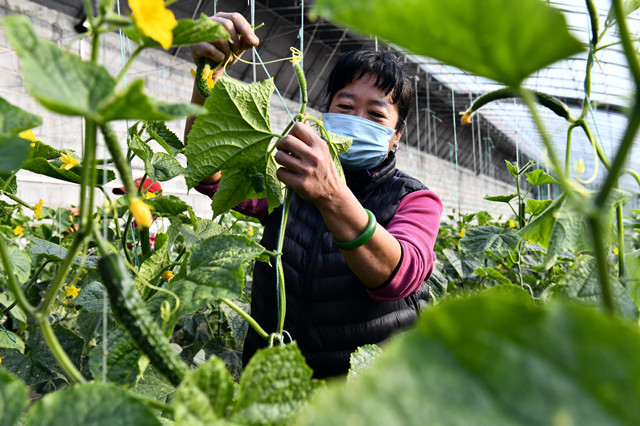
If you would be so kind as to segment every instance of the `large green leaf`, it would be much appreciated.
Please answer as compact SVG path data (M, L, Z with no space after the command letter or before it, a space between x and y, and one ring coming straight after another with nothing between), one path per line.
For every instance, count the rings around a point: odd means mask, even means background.
M52 371L46 366L37 361L33 360L30 356L25 355L17 349L2 349L2 366L12 373L15 376L24 381L27 386L33 386L51 380L58 378L58 374Z
M372 365L380 356L383 352L381 348L376 345L369 344L357 348L350 356L350 366L347 378L348 382L352 380Z
M311 380L312 370L307 366L296 342L283 346L276 346L259 350L250 361L244 371L240 380L237 403L233 410L230 421L237 424L282 424L290 422L316 391L323 386L323 381Z
M526 174L526 179L530 184L534 186L558 183L557 180L543 170L539 169L533 171Z
M622 7L623 15L626 16L633 12L639 8L640 8L640 0L622 0ZM607 16L605 24L607 26L612 26L616 21L615 12L612 4L609 10Z
M539 0L485 0L479 1L457 0L404 0L391 2L387 0L317 0L314 4L314 12L327 19L353 28L366 35L376 35L416 54L427 56L470 72L517 88L527 76L559 60L582 51L583 47L577 39L570 34L564 17L560 12L549 7Z
M3 413L0 417L0 426L10 426L17 425L23 410L27 404L27 395L28 391L26 385L20 380L7 373L5 369L0 366L0 413Z
M177 424L192 425L210 425L215 424L226 415L227 408L232 402L234 390L234 383L224 362L216 357L211 357L208 361L201 365L195 370L188 373L178 388L175 403L175 416Z
M424 312L416 328L405 333L387 344L382 355L374 365L350 384L335 387L316 401L313 408L299 423L306 425L364 424L369 425L477 424L490 425L536 424L541 425L564 424L634 424L640 416L640 362L640 334L636 327L595 309L554 303L545 305L528 302L522 297L500 297L491 289L478 296L445 301Z
M212 95L204 102L207 112L198 116L188 136L188 142L185 154L188 160L188 165L185 175L187 186L192 188L205 178L220 170L232 171L236 168L248 170L256 163L264 164L270 141L278 135L272 133L269 114L270 100L274 90L274 84L272 79L247 85L222 77L214 87ZM259 172L265 174L265 170L255 170ZM223 173L222 180L227 178Z
M263 261L269 259L263 257L265 249L261 246L250 239L246 237L238 235L217 235L207 239L191 250L190 262L192 270L213 265L234 267L258 258Z
M42 123L42 119L40 117L27 112L11 104L1 97L0 98L0 136L16 136L21 132L38 126Z
M214 217L228 211L241 202L248 199L258 199L270 195L267 191L266 180L265 174L259 171L263 166L266 174L267 167L266 162L262 159L248 167L241 167L227 170L223 168L222 173L223 178L211 202L211 207ZM265 187L258 191L256 190L256 182L261 183ZM281 200L278 194L274 193L276 200Z
M146 405L132 395L116 385L96 383L75 386L56 392L48 394L31 408L25 422L25 426L56 426L60 425L71 426L84 426L88 425L99 426L127 425L148 426L161 426L160 422Z
M25 85L31 94L43 105L49 109L60 114L84 116L97 121L106 121L122 119L163 120L183 117L200 112L201 108L192 104L171 105L148 97L142 93L144 86L144 80L136 80L123 89L116 90L116 81L104 67L83 60L77 56L63 50L53 43L39 39L32 25L25 16L11 15L1 19L4 29L11 44L23 61L23 74Z
M496 253L501 253L514 250L521 239L517 232L512 229L493 226L481 226L467 229L463 237L459 243L462 253L468 255L478 253L485 251L490 251Z
M599 279L596 259L592 256L582 255L576 259L571 267L559 282L551 290L553 295L564 298L575 300L595 305L602 306L602 290ZM631 298L620 282L616 279L611 279L611 288L614 304L617 311L626 317L633 318L637 318L639 313L637 305Z
M105 356L102 341L89 352L89 365L91 373L96 380L101 380L103 373L103 357L106 356L107 371L107 377L109 382L129 387L135 383L137 377L140 372L138 362L143 353L139 350L137 345L126 330L119 328L109 332L107 343L107 352Z
M30 349L30 357L32 361L48 368L62 377L67 376L63 369L58 363L45 340L40 329L38 329L30 335L28 341L28 345ZM81 337L69 329L59 324L53 324L51 327L62 348L63 348L70 360L79 371L81 367L81 359L83 351L84 341Z
M475 258L469 257L460 256L457 252L451 249L447 248L442 251L447 260L455 270L461 279L465 279L471 275L481 265Z

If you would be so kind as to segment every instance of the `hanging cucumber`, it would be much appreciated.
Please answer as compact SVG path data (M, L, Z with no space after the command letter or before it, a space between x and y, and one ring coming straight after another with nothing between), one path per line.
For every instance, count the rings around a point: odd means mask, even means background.
M211 95L212 90L214 86L213 75L214 71L222 64L216 62L209 58L203 57L200 60L196 70L195 80L196 87L203 98L206 98Z
M110 254L101 258L98 263L98 268L108 292L113 312L120 323L124 325L138 346L149 358L152 364L164 374L174 386L178 386L188 370L186 364L175 354L170 346L169 341L147 310L145 304L140 295L135 289L132 278L120 257L114 254Z

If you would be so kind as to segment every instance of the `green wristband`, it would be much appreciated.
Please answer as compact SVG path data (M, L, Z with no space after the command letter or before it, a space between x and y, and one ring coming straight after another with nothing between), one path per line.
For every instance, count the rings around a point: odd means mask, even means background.
M352 240L348 241L342 241L338 240L332 235L331 237L332 241L339 249L344 250L353 250L363 245L369 241L374 234L377 226L377 222L375 217L373 213L369 210L365 209L369 217L369 221L366 228L361 235Z

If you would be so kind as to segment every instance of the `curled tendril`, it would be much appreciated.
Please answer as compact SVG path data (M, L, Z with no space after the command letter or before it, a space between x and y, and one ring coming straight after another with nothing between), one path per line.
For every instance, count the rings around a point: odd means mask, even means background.
M301 62L302 58L302 52L298 49L294 47L291 47L290 50L292 54L291 58L290 60L293 65L299 64Z

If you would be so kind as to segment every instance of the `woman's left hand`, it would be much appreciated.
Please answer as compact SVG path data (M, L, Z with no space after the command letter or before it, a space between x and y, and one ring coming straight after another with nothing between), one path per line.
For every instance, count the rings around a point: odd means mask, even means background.
M303 198L316 204L331 203L339 199L339 195L348 189L339 175L331 158L327 143L321 138L316 133L309 125L298 122L292 128L290 132L275 144L278 151L275 155L275 161L284 166L277 171L277 178L291 188Z

